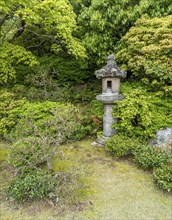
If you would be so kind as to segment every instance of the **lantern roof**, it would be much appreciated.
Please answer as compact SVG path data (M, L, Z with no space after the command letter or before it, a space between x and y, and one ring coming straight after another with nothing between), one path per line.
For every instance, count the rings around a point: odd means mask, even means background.
M112 77L121 78L125 78L127 73L126 71L120 70L116 63L116 59L114 55L112 54L107 57L107 63L102 69L95 71L95 74L97 78L104 78L109 77L114 78Z

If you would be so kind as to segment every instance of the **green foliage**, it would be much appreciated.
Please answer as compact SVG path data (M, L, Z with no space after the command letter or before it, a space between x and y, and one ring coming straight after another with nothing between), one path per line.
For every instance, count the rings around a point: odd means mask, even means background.
M8 155L8 162L13 166L19 169L26 169L29 167L33 168L38 167L48 160L47 159L50 155L53 149L52 148L52 142L51 144L49 139L45 140L42 138L33 136L33 137L24 138L19 140L12 145L9 150Z
M96 100L92 100L90 104L90 108L89 106L90 110L90 114L92 114L99 118L100 119L104 118L103 117L104 111L104 106L102 102Z
M117 42L126 34L129 29L140 16L146 13L153 17L158 16L165 16L171 14L172 10L170 0L156 0L158 1L150 0L139 0L135 1L131 0L116 0L115 2L110 0L93 0L91 1L81 1L82 8L80 14L78 18L78 22L82 28L81 33L83 36L83 41L87 49L90 59L94 63L101 64L105 62L107 55L112 53ZM94 60L91 58L94 57Z
M114 108L114 117L118 119L118 122L114 125L117 130L130 137L134 136L142 138L142 140L147 139L154 136L156 131L162 128L167 127L171 125L171 112L172 104L169 99L164 97L160 98L154 93L148 93L145 89L141 88L136 89L131 87L126 87L124 93L125 98L121 101L117 101Z
M141 145L136 139L132 138L130 138L126 136L119 134L116 135L108 139L108 141L106 143L106 147L107 151L108 151L114 155L115 157L120 158L120 157L128 155L132 153L134 149Z
M103 110L103 104L95 100L94 100L90 103L84 106L81 105L80 107L81 109L81 126L79 131L77 131L77 136L78 134L81 138L89 135L90 136L96 136L97 132L100 130L102 130L102 126Z
M169 192L171 192L172 190L172 164L167 164L169 165L166 165L159 167L155 169L154 168L153 175L154 181L156 185L160 187L160 188L165 190Z
M148 16L155 17L161 17L169 15L172 13L171 1L169 0L156 0L156 2L153 0L141 0L139 4L141 9L142 9L143 14L147 13L148 14L150 15Z
M18 122L14 129L11 132L11 136L16 139L31 136L36 131L41 134L48 134L52 136L53 138L57 138L60 131L62 141L66 141L68 139L75 139L74 133L79 129L80 124L79 120L78 109L71 104L66 103L66 104L55 102L45 101L47 102L42 102L32 103L26 102L19 111L18 114Z
M71 84L82 84L88 81L90 77L91 78L92 78L92 74L90 70L83 68L80 63L76 60L68 56L63 56L65 57L52 55L53 56L45 56L40 59L40 63L44 65L44 69L46 67L51 71L49 71L52 76L53 74L54 79L56 79L57 83L61 85Z
M69 103L65 104L57 102L52 102L48 101L44 102L30 103L24 99L16 100L14 93L4 92L0 93L0 136L8 138L12 137L18 139L23 137L27 137L32 135L35 129L39 129L39 132L43 133L47 132L46 129L48 129L48 132L54 137L58 135L59 129L62 134L63 141L70 138L75 139L74 133L77 134L77 129L79 132L80 124L80 120L81 116L78 108Z
M146 146L138 148L134 151L134 153L135 158L134 159L136 163L140 166L145 169L151 169L157 167L164 167L164 165L168 164L171 160L170 156L160 148L156 147Z
M58 59L52 62L48 63L43 67L37 69L35 74L30 74L25 78L25 82L27 86L23 94L28 100L33 101L47 100L52 101L60 102L83 103L87 103L93 100L100 90L100 86L98 81L94 82L91 81L92 77L88 78L90 73L83 71L76 65L72 68L67 69L64 65L65 65L64 60L59 64ZM72 73L76 71L76 75ZM71 65L69 60L68 64Z
M8 84L15 81L17 75L20 79L20 72L23 75L27 72L34 72L32 68L27 71L26 72L24 66L32 67L38 64L36 57L33 54L41 56L47 54L65 54L70 54L72 58L84 60L87 57L85 49L80 39L76 37L77 27L76 20L76 16L68 0L42 0L44 1L37 0L33 1L23 0L25 1L17 0L11 0L7 1L3 1L0 5L1 12L0 17L0 67L1 65L0 74L0 84ZM18 72L21 66L23 66L23 70Z
M84 89L81 88L81 95L78 89L78 96L74 97L74 94L68 94L72 91L63 90L59 89L61 96L59 96L60 101L63 101L64 103L49 101L41 102L39 101L31 103L23 99L16 100L16 96L12 93L2 91L0 98L0 135L6 139L17 140L24 137L28 137L33 135L36 129L41 135L46 133L50 135L54 138L58 136L59 130L62 134L61 138L64 141L69 140L80 139L88 135L92 135L96 134L97 130L101 128L102 124L103 106L100 102L94 101L84 107L83 105L77 106L64 102L69 101L77 102L84 101L88 101L92 98L87 96L89 94L95 95L91 87L91 90L86 97L84 92L89 92L87 87L84 86ZM21 98L21 93L26 88L17 84L12 90ZM47 97L45 93L39 93L41 94ZM68 96L64 97L66 91ZM37 96L39 95L34 93L32 94ZM38 93L38 90L33 91ZM57 101L55 96L53 98ZM75 90L75 96L76 94L76 88ZM25 93L29 93L26 90ZM44 99L45 97L41 98Z
M55 184L54 180L52 176L52 175L42 170L30 170L27 172L22 173L19 177L18 177L12 181L8 189L8 191L9 195L19 202L23 202L29 199L33 199L37 198L42 199L46 197L47 197L48 193L49 193L54 190Z
M16 76L16 69L19 64L27 65L31 67L38 64L38 62L35 57L31 52L26 51L23 47L9 43L5 42L0 48L0 67L1 65L0 74L0 84L7 84L15 80Z
M159 18L150 18L147 16L145 16L140 19L138 19L136 23L122 39L116 48L118 61L122 63L125 69L129 70L146 84L153 90L158 91L160 88L167 92L166 93L170 92L170 88L172 80L172 68L171 70L172 62L172 27L172 16L170 15L165 17Z
M13 129L18 121L18 113L16 110L20 108L26 102L24 99L20 100L16 100L16 98L14 94L9 92L3 91L1 91L0 96L0 136L4 137L7 134Z
M77 29L76 21L75 20L76 16L71 5L68 0L48 0L38 1L40 0L32 1L19 1L21 0L14 1L10 0L8 3L4 3L3 7L0 5L3 8L2 13L2 25L6 26L6 21L10 20L12 24L17 21L18 23L18 28L15 29L11 27L6 33L1 32L0 38L4 41L4 39L9 40L19 37L22 33L27 32L25 33L30 33L30 26L35 28L33 32L36 36L41 35L40 37L44 36L44 42L48 39L54 40L52 46L51 44L51 49L56 53L60 52L67 49L69 54L73 55L77 58L81 57L82 58L86 57L85 49L82 45L79 39L76 38L74 33ZM14 33L10 38L6 37L12 29ZM43 31L40 34L40 28ZM18 7L14 7L17 3ZM19 32L19 27L21 29Z

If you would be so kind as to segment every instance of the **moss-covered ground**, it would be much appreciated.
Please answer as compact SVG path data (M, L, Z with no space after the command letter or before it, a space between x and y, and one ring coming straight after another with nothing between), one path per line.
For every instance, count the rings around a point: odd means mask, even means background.
M47 201L40 201L28 202L20 205L9 199L6 199L4 188L6 184L11 177L11 172L10 168L5 161L5 156L8 145L2 144L0 149L1 183L1 193L0 197L1 203L0 212L2 220L27 220L31 219L42 220L67 220L65 219L74 220L131 220L168 220L172 219L172 196L158 189L154 184L152 178L152 174L144 171L136 167L134 163L129 159L117 160L112 157L104 149L91 146L91 140L78 142L69 144L61 147L53 160L53 166L55 171L64 170L74 166L80 168L89 177L87 180L91 186L87 191L87 198L77 204L68 204L61 201L54 206Z

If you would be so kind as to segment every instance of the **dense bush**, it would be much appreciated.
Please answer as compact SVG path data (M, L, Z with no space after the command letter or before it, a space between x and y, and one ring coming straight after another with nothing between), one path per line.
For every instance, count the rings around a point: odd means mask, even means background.
M171 122L172 114L171 112L172 104L169 98L163 97L158 97L155 93L151 93L140 87L140 88L136 89L136 88L129 87L125 88L123 93L125 97L122 101L117 101L114 107L114 117L118 119L118 121L115 125L118 131L119 131L130 137L133 136L139 137L143 139L149 139L150 137L154 137L156 131L162 128L171 126Z
M46 80L47 87L45 84L45 87L41 86L32 86L28 88L25 88L25 90L23 94L29 101L47 101L47 100L55 102L69 102L77 104L78 103L87 103L94 99L98 93L97 90L97 85L91 84L84 84L86 85L80 84L71 87L71 85L67 85L59 86L55 81L48 84L49 80ZM42 80L40 78L39 85ZM15 88L15 90L17 89L19 88Z
M18 113L17 109L19 109L26 102L24 99L20 100L17 100L15 95L13 93L5 91L1 91L0 96L0 136L3 137L11 131L15 126L17 122L18 118Z
M76 139L80 139L88 135L93 135L102 125L103 105L96 101L92 101L88 104L84 106L83 104L76 106L65 102L65 93L61 94L61 98L63 99L63 103L50 101L41 102L39 101L31 103L22 98L21 92L26 91L24 87L20 85L16 85L13 91L16 94L2 91L0 95L0 135L8 139L19 139L25 137L31 136L36 128L41 132L46 132L46 128L47 130L53 137L57 135L59 127L62 132L63 140ZM75 101L77 102L82 100L86 101L87 97L89 99L92 97L88 97L90 93L88 93L86 98L85 94L87 89L88 88L84 87L86 89L79 94L75 97ZM37 96L37 90L33 93ZM73 98L69 97L67 99L71 100ZM74 93L70 92L70 96ZM65 91L69 93L66 88Z
M40 130L45 131L45 125L49 126L48 123L54 126L50 127L49 132L53 132L57 131L58 124L64 132L66 137L67 137L78 128L79 124L79 112L78 108L70 104L64 104L57 102L42 102L30 103L23 99L17 100L15 95L13 93L1 91L3 92L0 95L0 136L9 138L9 133L17 138L25 136L29 136L33 133L34 127L33 129L33 124ZM57 127L54 127L56 122ZM69 127L71 128L69 132ZM66 122L66 127L65 125ZM63 129L62 127L63 124Z
M108 139L105 146L107 150L108 151L114 156L118 158L129 155L130 154L134 156L133 160L135 161L138 166L146 170L153 170L153 176L155 184L160 188L165 190L169 192L172 190L172 159L170 155L159 147L154 147L146 145L142 142L141 144L137 139L133 138L130 138L122 134L118 134Z
M84 136L88 135L91 136L96 135L99 130L102 130L102 125L103 125L102 121L103 115L103 105L102 103L95 100L94 100L90 103L84 106L81 106L81 127L78 133L78 135L81 135L83 131Z
M35 136L31 137L25 138L19 140L12 145L9 150L8 155L8 160L10 164L16 168L21 169L33 168L38 167L48 160L47 159L50 155L53 150L52 144L48 138L45 141L45 137L41 139L40 137L33 137Z
M54 156L55 152L58 151L58 146L60 145L59 140L52 140L51 136L45 135L41 135L42 138L34 137L25 138L18 141L9 149L8 160L15 169L17 176L8 186L8 192L9 196L13 198L19 202L24 202L25 200L42 199L46 198L50 199L54 203L58 202L59 199L64 202L71 203L78 203L88 195L90 191L90 187L87 181L89 177L87 173L83 169L75 167L75 165L65 161L66 165L65 169L59 166L60 158L57 159L58 155ZM47 162L47 168L44 162ZM54 158L54 162L52 162L52 158Z
M134 159L136 163L140 166L145 169L151 169L157 167L162 167L170 162L171 160L170 156L164 151L161 148L148 146L145 146L138 148L134 151L134 153L135 158Z
M58 137L58 134L60 131L61 135L61 139L64 141L68 139L75 139L75 136L73 136L76 130L79 130L80 124L80 120L78 110L79 109L70 104L65 104L56 102L52 102L46 101L48 102L43 102L31 103L27 102L21 107L23 108L18 109L18 122L17 124L11 132L9 136L13 137L13 138L17 139L30 136L36 132L37 132L41 134L46 134L46 133L50 135L54 138Z
M172 163L170 164L169 164L159 167L155 169L154 168L153 175L154 181L156 185L160 187L160 188L169 191L167 192L171 192L172 190Z
M172 49L172 32L171 28L172 24L172 16L170 15L165 17L159 18L150 18L147 16L145 16L140 19L138 19L136 23L122 39L119 44L116 48L118 61L122 63L124 68L131 72L149 86L149 89L156 91L160 89L163 89L167 95L170 95L171 86L172 78L172 59L171 55Z
M56 184L55 183L53 176L45 171L41 170L28 170L30 171L26 172L23 173L11 182L9 187L8 190L9 195L15 199L16 201L21 202L25 201L25 200L37 198L42 199L46 197L47 197L48 193L50 193L54 188Z
M139 147L139 145L141 145L137 140L133 138L129 138L129 137L122 135L118 134L108 139L108 141L106 143L106 149L110 152L116 157L120 157L125 156L131 154L134 149Z
M160 17L165 16L171 14L171 4L170 0L148 0L140 0L136 1L130 0L114 0L116 1L108 0L96 0L88 1L84 0L82 1L78 1L77 0L78 4L82 4L81 10L78 10L78 6L75 0L73 4L77 12L79 11L78 21L82 29L81 33L84 44L85 43L88 53L91 62L97 62L97 64L101 64L105 62L107 56L112 53L117 42L123 36L127 33L129 29L140 16L146 13L153 17ZM149 38L152 39L152 36Z
M17 83L12 87L12 91L19 97L24 97L28 100L33 102L34 101L45 101L68 102L77 103L84 102L89 102L94 99L96 95L100 92L101 88L100 81L93 81L94 77L89 75L91 74L83 71L79 65L79 63L77 67L71 64L71 68L68 69L68 72L66 69L62 71L59 68L68 68L64 66L66 65L65 60L61 58L61 63L59 67L58 61L60 58L50 60L50 63L46 63L46 57L45 59L45 63L38 67L33 70L29 73L25 72L24 76L22 76L25 67L21 65L18 74L18 78ZM65 77L66 73L66 79L60 79L60 77ZM75 77L73 72L77 74Z
M94 77L93 76L92 71L91 71L87 68L81 65L82 63L75 59L70 56L58 56L53 55L49 56L45 56L40 58L40 64L44 66L44 68L50 69L49 70L51 76L52 74L55 80L56 78L57 83L61 85L68 84L72 85L75 84L82 84L88 82L89 79Z

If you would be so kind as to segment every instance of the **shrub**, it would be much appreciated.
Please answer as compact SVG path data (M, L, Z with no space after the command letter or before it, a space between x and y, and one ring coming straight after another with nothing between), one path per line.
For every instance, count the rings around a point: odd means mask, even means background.
M103 111L103 104L95 100L94 100L90 103L88 104L83 106L79 106L81 107L81 126L79 130L78 132L77 130L77 134L81 136L81 137L89 135L91 136L96 135L99 130L102 129L102 125Z
M18 119L18 116L19 110L26 101L24 99L18 100L16 100L16 98L14 94L6 91L1 91L0 96L0 136L4 137L7 134L14 128L17 123Z
M97 131L100 126L94 123L92 117L96 117L102 115L103 109L102 105L91 103L85 107L81 105L79 106L75 106L69 103L64 103L48 101L42 102L35 102L31 103L23 99L17 99L15 94L4 91L2 91L0 95L0 135L5 138L13 140L18 139L25 137L31 136L36 128L39 132L43 133L47 132L54 137L56 136L60 128L62 135L62 139L65 141L70 139L72 140L81 139L87 135L91 135ZM100 122L101 125L101 119Z
M106 149L114 155L114 156L119 157L125 156L129 154L136 148L141 144L137 141L137 140L133 138L129 138L129 137L118 134L108 139L108 141L106 143Z
M29 102L25 103L20 110L18 116L18 123L11 132L9 136L10 138L10 136L15 139L17 139L25 137L32 136L32 134L36 132L38 136L45 134L51 135L54 139L55 138L59 136L59 131L61 134L61 138L64 142L65 141L69 139L76 139L75 133L78 129L79 131L80 124L79 111L77 107L75 107L71 104L67 103L66 104L55 102L46 101L46 102L29 103Z
M60 87L56 80L54 78L57 73L53 70L51 71L48 67L42 66L37 68L36 67L34 74L33 72L25 76L25 82L27 85L27 92L24 94L28 100L32 101L44 101L48 100L51 101L55 101L60 102L58 101L66 102L70 100L71 93L71 85L70 87L62 86Z
M168 192L172 191L172 164L168 164L163 166L162 166L155 169L154 168L153 175L154 181L156 185L160 187L160 188L168 191Z
M16 201L21 202L25 201L25 200L37 198L43 199L43 198L47 197L48 193L49 193L53 190L55 186L55 182L54 181L53 176L45 171L41 170L29 170L29 172L25 172L11 182L9 187L8 190L9 195L15 199Z
M42 100L46 101L47 100L52 101L69 102L74 103L89 102L93 99L94 99L100 88L97 81L95 83L91 82L90 84L87 80L87 83L82 82L73 84L75 83L69 80L71 80L71 76L69 77L68 75L68 82L59 83L59 82L56 78L56 71L50 71L50 70L45 68L45 69L39 67L36 72L35 74L31 74L27 76L25 80L27 83L29 88L26 94L25 94L27 98L28 99L32 101L38 100L36 101Z
M146 15L136 21L136 23L122 39L119 43L118 47L116 47L117 54L117 58L119 62L123 63L123 68L127 69L133 73L137 77L150 87L154 91L161 89L166 90L170 90L172 78L172 67L171 69L172 61L171 53L172 49L172 33L171 28L172 22L172 15L167 16L160 18L150 18Z
M120 132L130 137L135 136L143 139L148 139L155 136L155 132L160 129L171 126L171 120L172 114L170 109L172 108L172 104L169 99L164 97L160 98L154 93L148 93L145 89L141 88L141 87L137 89L128 87L123 93L125 97L122 101L117 101L114 107L114 117L118 119L118 121L115 125L115 128Z
M48 139L44 140L44 138L41 139L40 137L27 137L29 138L24 138L19 140L12 145L9 150L8 156L8 160L11 165L13 166L21 169L25 168L25 169L29 167L32 168L38 167L42 164L47 161L47 159L53 150L52 147L52 145Z
M88 81L89 78L92 77L91 71L85 68L84 68L80 65L80 61L73 58L69 56L60 56L53 55L49 56L45 56L40 58L40 62L44 67L54 71L54 78L58 81L56 82L62 85L67 84L73 85L76 84L82 84Z
M136 163L140 166L145 169L151 169L157 167L161 167L169 163L171 159L169 155L164 151L161 148L148 146L144 146L144 147L137 148L134 152L135 157L134 159Z

